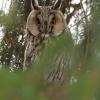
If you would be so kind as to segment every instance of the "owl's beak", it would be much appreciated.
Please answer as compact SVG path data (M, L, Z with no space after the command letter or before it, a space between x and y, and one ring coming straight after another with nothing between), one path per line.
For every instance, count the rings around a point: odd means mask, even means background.
M47 33L47 21L44 22L45 28L45 33Z

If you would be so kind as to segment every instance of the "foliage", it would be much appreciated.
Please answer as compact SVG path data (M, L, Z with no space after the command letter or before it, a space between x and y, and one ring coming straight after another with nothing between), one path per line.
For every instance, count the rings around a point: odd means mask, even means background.
M72 52L73 53L69 56L73 59L71 59L72 67L67 69L66 73L67 77L67 83L60 86L57 86L47 85L42 78L42 76L48 64L50 64L51 59L54 54L59 53L59 50L65 50L67 51L69 47L70 49L71 44L70 39L66 38L62 36L62 37L54 41L46 47L41 58L40 62L37 62L29 72L25 73L23 73L21 69L15 71L14 68L19 67L21 67L23 62L23 57L25 45L24 18L25 16L27 19L27 14L24 13L30 13L24 11L24 5L25 7L23 0L21 0L17 1L13 0L10 7L9 13L5 14L5 12L1 10L0 13L0 26L3 26L3 31L5 35L0 44L0 62L2 66L0 70L0 99L3 100L34 100L32 99L39 100L92 100L100 100L100 77L99 79L100 73L100 40L100 5L99 0L93 1L90 0L89 2L86 0L85 5L86 3L86 7L89 6L90 10L89 16L88 13L82 5L83 5L83 0L78 4L73 4L69 3L73 0L68 0L68 2L65 0L63 2L62 10L67 16L66 20L69 25L71 31L73 36L74 45L73 50L68 50ZM70 25L70 23L69 23L73 18L74 16L76 18L74 25ZM14 65L10 68L14 70L14 72L10 72L7 68L12 65ZM75 9L71 12L70 10L72 6ZM74 33L73 31L74 28Z
M1 65L14 65L16 62L18 65L18 62L21 67L23 60L24 47L25 49L24 44L25 44L24 35L25 34L24 31L23 26L24 28L23 23L24 23L22 19L23 19L23 4L22 0L21 2L12 1L9 12L6 14L5 15L3 11L1 11L2 16L0 16L2 18L0 18L1 20L0 25L3 27L4 37L2 40L0 47L0 61Z

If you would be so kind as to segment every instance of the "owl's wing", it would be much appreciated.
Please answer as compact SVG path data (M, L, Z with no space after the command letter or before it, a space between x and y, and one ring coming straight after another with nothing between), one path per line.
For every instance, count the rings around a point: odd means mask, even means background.
M34 36L28 31L27 30L26 36L27 40L26 43L27 45L25 50L24 57L23 70L26 71L29 67L31 65L29 65L31 61L31 59L33 55L34 45L34 41L33 43L34 39Z
M72 56L72 51L74 46L73 45L73 40L70 32L67 30L67 33L66 31L62 31L65 33L63 34L62 35L58 40L57 45L60 47L56 48L57 49L53 52L55 52L53 56L56 56L51 59L54 59L53 62L50 62L54 64L48 68L47 73L44 78L45 78L45 81L46 79L48 83L55 83L59 84L57 83L62 83L66 81L67 77L66 78L67 74L66 76L67 72L67 69L71 67L72 65L71 60L72 62L72 58L71 54ZM56 50L58 50L58 49L61 49L59 52L58 54ZM61 42L63 43L60 43Z

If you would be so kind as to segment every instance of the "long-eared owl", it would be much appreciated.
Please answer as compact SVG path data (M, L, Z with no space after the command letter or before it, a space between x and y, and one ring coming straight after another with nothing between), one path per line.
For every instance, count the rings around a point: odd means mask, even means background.
M41 55L41 50L46 46L52 37L57 37L61 34L63 34L63 31L68 31L68 27L67 26L66 21L63 14L60 10L61 4L62 3L61 0L55 0L54 5L50 6L44 6L46 5L40 6L39 5L38 0L32 0L32 8L33 8L28 17L27 20L26 28L27 32L27 44L25 52L24 59L23 70L26 71L29 67L30 63L35 61L37 58L40 53ZM63 60L67 58L65 57L61 57L66 55L63 53L61 53L61 55L56 57L55 59L56 59L55 69L49 72L51 73L47 75L46 78L48 81L49 82L59 82L63 81L64 77L63 76L63 71L67 61L65 61Z

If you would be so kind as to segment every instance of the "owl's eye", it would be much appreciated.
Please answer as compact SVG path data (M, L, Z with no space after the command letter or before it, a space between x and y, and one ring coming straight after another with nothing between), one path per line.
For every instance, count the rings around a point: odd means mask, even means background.
M36 20L36 24L39 25L41 24L39 20Z
M53 19L51 22L51 24L55 25L56 23L57 22Z

